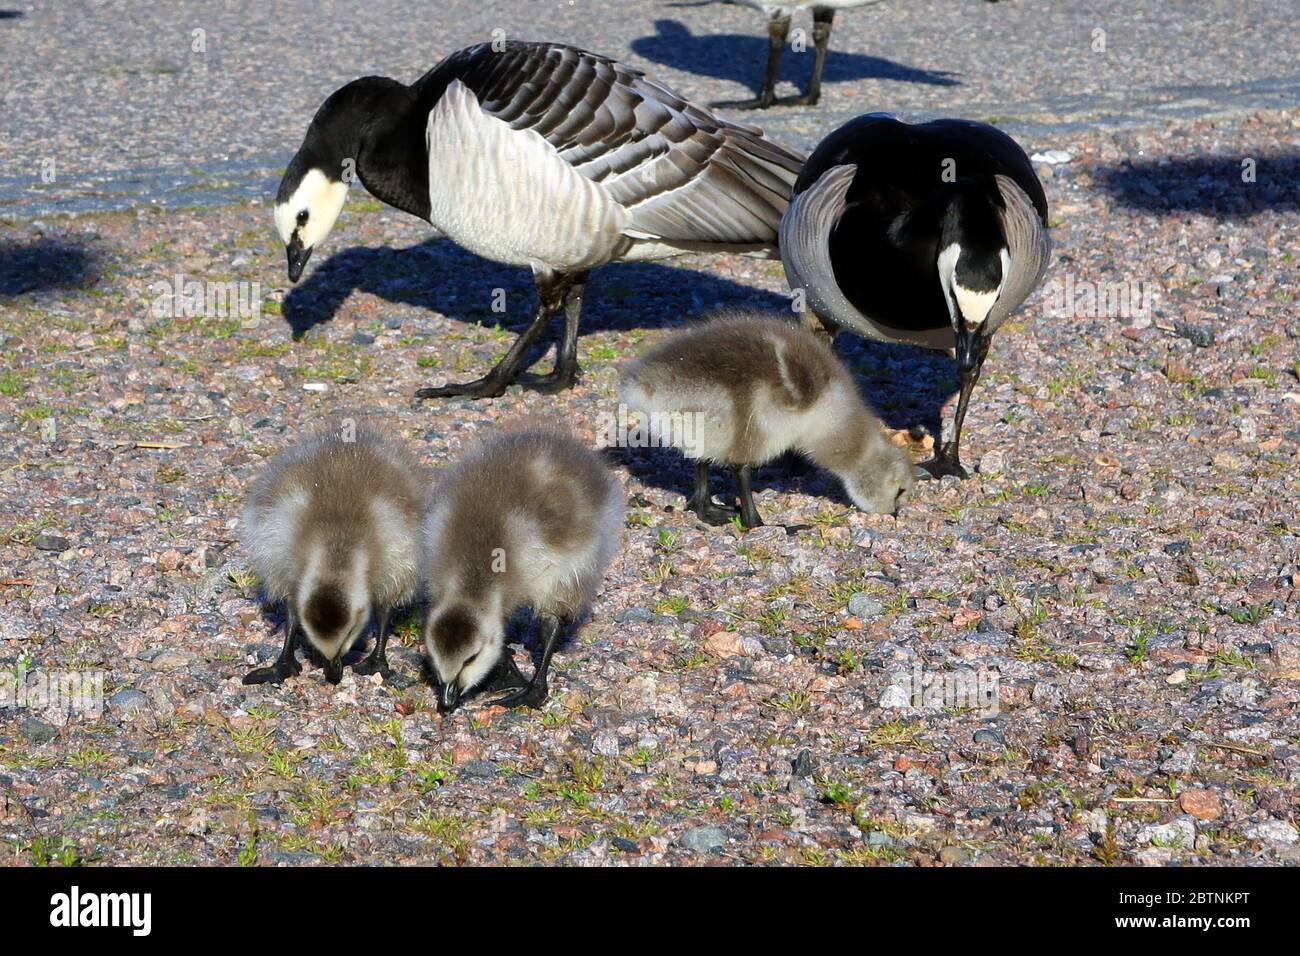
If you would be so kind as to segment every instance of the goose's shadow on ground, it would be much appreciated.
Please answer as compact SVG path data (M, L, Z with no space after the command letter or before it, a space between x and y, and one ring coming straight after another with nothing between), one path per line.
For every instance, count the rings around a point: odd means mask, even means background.
M0 296L12 296L42 292L54 289L70 289L92 285L98 281L100 268L99 256L90 247L58 240L43 239L26 243L0 241Z
M1200 213L1224 220L1245 220L1270 210L1293 211L1300 207L1300 154L1282 153L1251 156L1195 156L1137 162L1124 162L1098 168L1094 178L1117 202L1134 209L1166 215L1181 212Z
M529 271L484 260L446 240L432 239L404 249L359 247L345 248L322 263L286 295L281 310L296 339L333 318L347 298L359 290L390 301L441 313L457 321L501 326L517 332L527 325L536 302L535 286ZM593 272L583 306L582 331L669 327L716 308L789 309L789 298L702 272L655 263L616 263Z
M676 20L661 19L655 22L656 34L633 40L630 47L636 54L651 62L701 76L738 83L758 91L767 57L769 44L762 18L757 16L755 34L693 34L689 27ZM880 79L947 87L961 85L952 73L911 67L880 57L844 52L836 48L836 40L833 34L823 71L823 80L827 84L872 79ZM781 61L779 79L789 81L802 88L811 73L814 51L810 40L805 50L798 52L788 43Z

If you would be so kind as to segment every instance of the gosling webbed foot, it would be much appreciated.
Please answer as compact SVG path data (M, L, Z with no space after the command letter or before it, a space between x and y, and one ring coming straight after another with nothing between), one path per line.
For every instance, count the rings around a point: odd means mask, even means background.
M492 701L493 705L509 708L525 707L540 709L548 698L548 688L546 680L531 683L519 690L502 698Z
M576 366L569 368L558 368L551 372L544 375L524 374L517 378L515 384L522 386L525 390L537 392L541 394L555 394L566 390L574 386L578 380L578 371Z
M278 658L272 665L256 669L245 675L242 679L243 685L254 685L267 683L274 684L279 684L290 677L299 675L303 667L296 659L291 658Z
M355 674L366 676L379 673L386 679L392 674L385 654L381 654L377 649L352 667Z
M512 652L506 649L481 689L485 692L492 692L523 689L529 686L529 682L517 668Z

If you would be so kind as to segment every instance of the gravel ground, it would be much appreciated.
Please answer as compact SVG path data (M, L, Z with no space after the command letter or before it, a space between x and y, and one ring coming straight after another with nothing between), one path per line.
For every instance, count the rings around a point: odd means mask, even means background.
M357 76L376 72L411 82L451 51L495 35L568 42L639 64L690 97L706 101L738 98L759 83L766 49L764 16L751 8L686 0L375 0L277 0L273 3L222 3L194 0L7 0L12 17L0 19L0 65L4 134L0 139L0 214L31 216L48 212L128 208L140 203L184 205L266 195L325 95ZM1300 101L1300 29L1293 0L1000 0L889 0L838 16L823 102L819 110L781 109L765 112L760 122L775 135L806 148L843 120L871 109L987 118L1016 132L1086 129L1101 123L1138 123L1231 110L1288 106ZM783 94L806 82L812 53L786 53ZM810 31L806 14L795 26Z
M426 226L358 196L291 293L264 200L179 210L149 207L163 167L172 190L219 199L211 170L244 162L255 184L288 153L325 90L367 70L412 77L442 53L500 25L634 57L701 99L740 93L762 19L750 10L655 3L649 17L600 18L633 3L446 3L424 51L408 47L410 3L276 5L110 3L10 4L25 16L0 18L8 213L0 224L0 636L0 679L21 671L30 687L67 671L103 676L103 716L0 706L0 835L5 863L318 863L1272 864L1300 862L1300 527L1300 328L1294 262L1300 251L1300 123L1293 112L1241 109L1287 88L1296 50L1286 2L900 2L841 18L838 49L905 65L908 79L853 59L839 61L825 111L779 111L760 121L805 144L844 114L885 105L926 113L1000 102L1031 152L1061 151L1039 166L1053 211L1054 288L1072 299L1064 315L1047 289L998 335L963 438L975 478L924 483L898 518L860 515L826 477L767 467L755 483L767 527L746 534L704 527L679 510L689 471L674 455L645 449L609 453L630 500L625 545L584 628L556 654L546 710L511 712L477 703L443 718L419 678L418 609L402 618L390 683L351 674L331 688L314 666L282 687L242 687L239 677L277 652L276 615L261 606L237 538L241 499L266 458L330 416L358 410L379 415L433 467L447 466L483 430L536 413L561 417L589 439L615 407L615 379L627 358L714 307L788 308L780 264L735 256L604 268L587 294L579 387L560 396L412 405L417 386L481 374L500 354L533 305L529 279L430 237ZM922 458L957 377L944 356L843 338L836 344L897 439ZM161 288L185 280L256 283L260 315L177 315ZM968 697L912 697L916 674L997 689L995 709ZM1096 283L1129 283L1155 297L1151 309L1093 310ZM646 43L653 18L678 20L695 35L734 34L720 46ZM71 171L33 199L26 169L52 150ZM1125 12L1104 67L1084 55L1093 25ZM199 79L185 39L195 23L209 23L209 72ZM100 175L115 184L103 204L128 209L70 216ZM523 619L516 657L537 650Z
M101 215L3 232L0 314L10 366L0 379L0 638L4 668L103 670L108 707L102 721L39 710L0 711L0 832L15 849L5 861L193 862L962 863L1280 863L1300 860L1295 824L1300 763L1300 564L1296 510L1300 398L1300 322L1294 304L1296 122L1272 114L1027 144L1070 153L1049 180L1058 280L1147 282L1158 296L1151 313L1133 318L1054 318L1041 295L997 339L965 436L977 477L924 483L898 519L857 514L829 481L766 468L757 487L768 521L813 526L790 536L777 525L746 534L702 527L679 510L688 470L672 455L644 450L610 455L631 500L625 546L585 627L557 656L545 712L507 712L478 703L444 719L419 680L415 613L403 620L393 683L349 675L332 688L314 667L283 687L242 687L239 676L276 652L275 617L261 609L236 537L239 502L266 457L327 416L352 408L380 413L434 466L444 466L484 429L537 412L561 415L588 437L613 406L617 370L628 357L716 303L781 307L783 280L776 264L734 256L606 268L589 293L581 386L567 394L413 407L417 385L486 369L531 307L525 278L429 238L420 224L356 200L302 285L287 297L265 207ZM922 427L949 398L953 367L944 357L845 340L839 346L899 438L925 454ZM155 317L156 284L174 274L258 280L269 304L254 329L236 319ZM914 669L998 680L996 713L965 700L912 700L902 679ZM1259 156L1258 182L1245 187L1236 171L1240 154ZM503 330L488 309L495 288L508 290ZM1223 156L1184 169L1184 156Z

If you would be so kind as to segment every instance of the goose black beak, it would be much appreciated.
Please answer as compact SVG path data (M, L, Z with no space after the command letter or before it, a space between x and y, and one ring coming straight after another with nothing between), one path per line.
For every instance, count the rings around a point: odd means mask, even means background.
M439 710L445 713L455 709L459 703L460 691L458 686L454 682L443 683L439 692Z
M340 657L327 661L324 668L326 681L333 685L339 684L341 680L343 672L343 663L341 655Z
M963 319L959 322L955 335L955 356L960 370L964 372L971 372L979 367L982 348L986 335L982 324L970 324Z
M312 253L312 247L304 248L298 236L294 235L290 242L286 246L286 250L288 273L288 277L291 282L296 283L300 277L306 264Z

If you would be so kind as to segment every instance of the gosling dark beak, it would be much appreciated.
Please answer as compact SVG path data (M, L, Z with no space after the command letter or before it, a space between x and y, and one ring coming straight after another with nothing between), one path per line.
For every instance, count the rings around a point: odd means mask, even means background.
M296 283L300 277L306 264L312 253L312 247L304 248L299 237L295 234L286 246L288 277L291 282Z
M341 655L341 657L325 662L325 677L328 683L335 685L339 684L341 680L343 672L343 663Z
M444 713L454 710L458 705L460 697L460 688L453 682L442 684L439 695L439 710Z
M955 353L960 372L970 372L976 370L980 364L980 356L987 337L982 324L972 324L961 318L955 334Z

